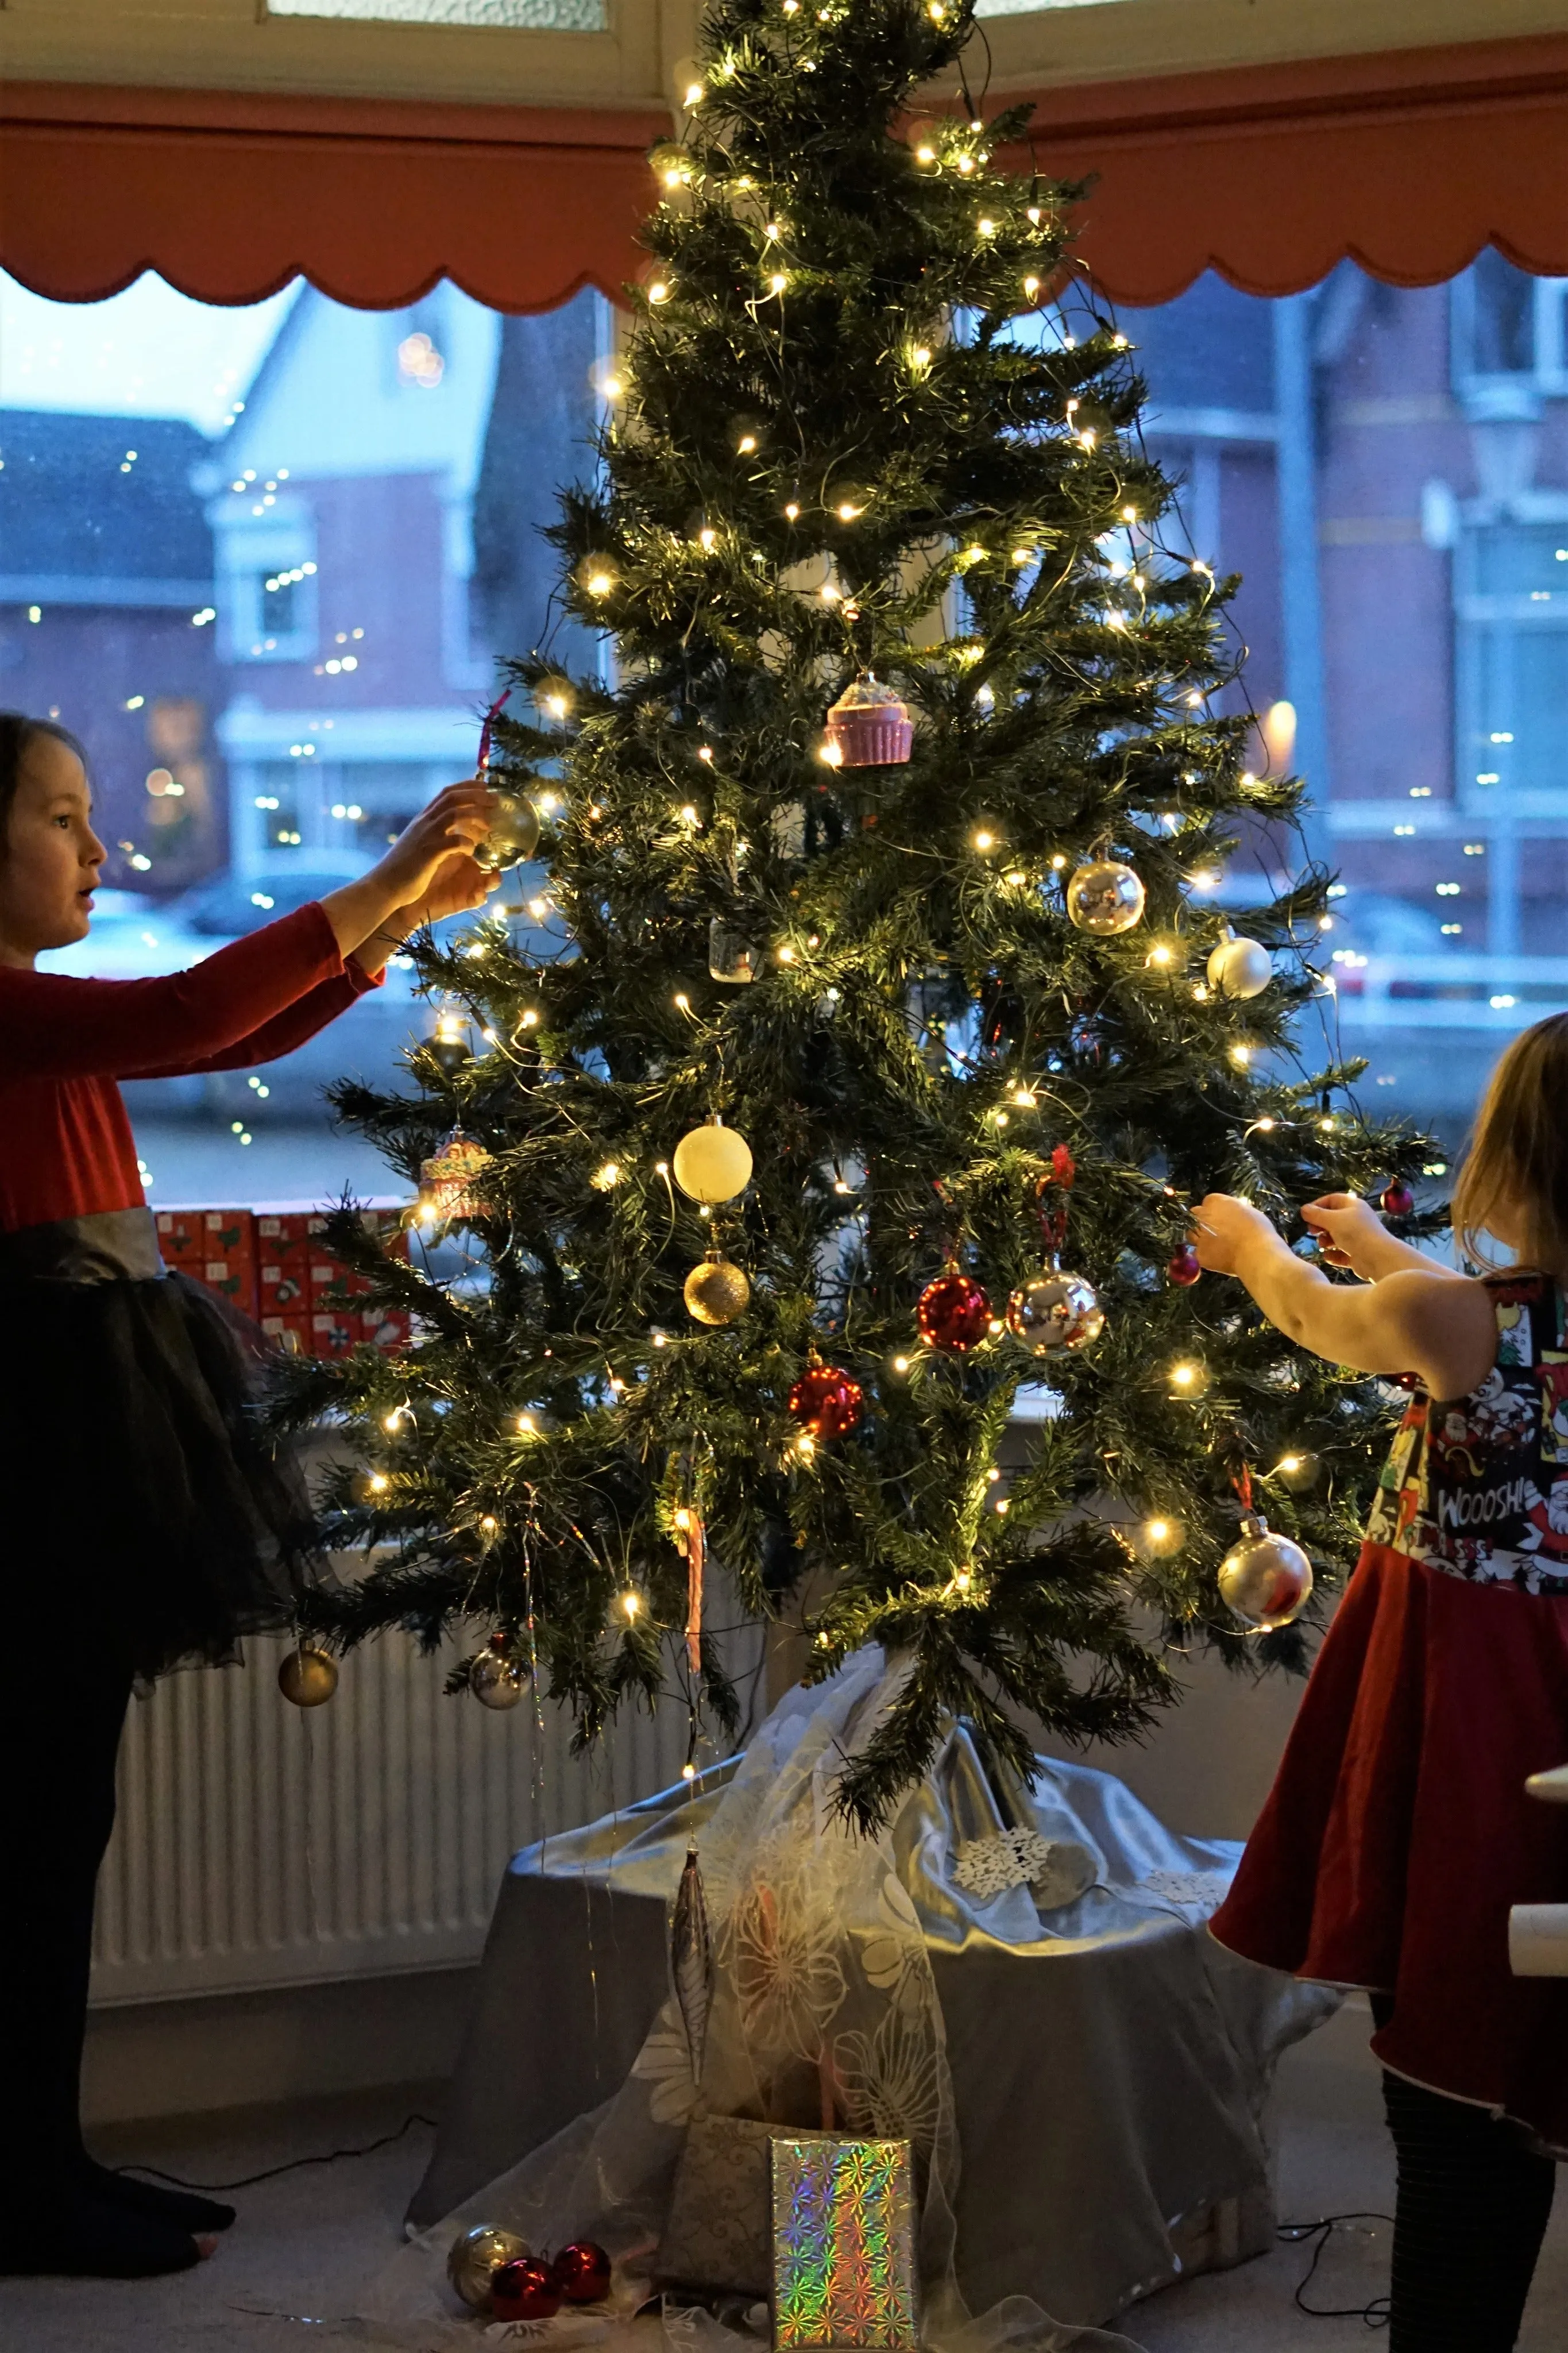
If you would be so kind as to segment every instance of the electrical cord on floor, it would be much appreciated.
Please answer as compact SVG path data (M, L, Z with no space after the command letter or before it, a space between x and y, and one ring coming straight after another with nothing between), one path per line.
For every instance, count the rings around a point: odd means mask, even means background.
M147 2176L175 2188L205 2194L244 2189L306 2167L330 2165L341 2159L367 2157L397 2142L417 2125L434 2129L434 2119L414 2112L396 2129L363 2147L341 2148L295 2158L242 2179L222 2182L195 2181L148 2165L124 2164L112 2168L115 2172Z
M1289 2244L1303 2245L1315 2238L1316 2243L1310 2263L1297 2286L1293 2300L1300 2310L1312 2317L1359 2317L1369 2329L1387 2327L1390 2317L1390 2300L1387 2295L1377 2296L1363 2306L1318 2307L1305 2302L1305 2295L1337 2225L1374 2219L1392 2223L1394 2218L1383 2212L1359 2211L1324 2217L1310 2222L1279 2224L1276 2237Z

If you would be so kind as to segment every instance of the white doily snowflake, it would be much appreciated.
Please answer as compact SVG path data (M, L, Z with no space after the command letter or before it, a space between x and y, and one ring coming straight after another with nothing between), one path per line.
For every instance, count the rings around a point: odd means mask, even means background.
M1045 1874L1052 1860L1052 1843L1032 1829L1014 1828L966 1845L952 1869L955 1883L980 1901L986 1901Z
M1145 1873L1133 1890L1175 1905L1195 1906L1209 1912L1216 1908L1229 1890L1230 1873L1221 1871L1186 1873L1159 1868Z

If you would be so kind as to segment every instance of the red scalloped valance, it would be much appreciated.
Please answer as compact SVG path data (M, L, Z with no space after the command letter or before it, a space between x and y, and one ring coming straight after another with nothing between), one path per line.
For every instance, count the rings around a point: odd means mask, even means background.
M0 267L55 300L98 300L152 268L186 293L223 304L258 301L300 272L334 299L370 308L399 305L446 274L485 302L513 312L550 308L589 282L614 297L640 266L635 229L653 194L645 155L669 122L659 109L602 111L114 89L12 82L0 88ZM1490 240L1526 269L1568 276L1568 37L1552 36L1037 92L1032 153L1042 171L1098 180L1082 221L1081 257L1109 295L1137 305L1171 298L1209 266L1253 293L1285 293L1316 282L1346 255L1380 278L1409 286L1449 278Z
M1110 296L1133 305L1168 301L1211 266L1247 292L1279 295L1313 285L1347 256L1374 276L1402 286L1438 283L1466 268L1489 241L1528 270L1568 276L1568 36L1548 36L1034 93L1033 149L1040 168L1058 176L1097 175L1080 232L1080 258Z
M61 301L101 300L151 268L187 295L221 305L255 302L301 274L331 298L363 308L396 308L447 275L482 302L510 312L547 310L590 283L614 297L639 268L636 229L654 196L647 151L669 127L668 112L509 107L12 83L0 85L0 265L36 292Z

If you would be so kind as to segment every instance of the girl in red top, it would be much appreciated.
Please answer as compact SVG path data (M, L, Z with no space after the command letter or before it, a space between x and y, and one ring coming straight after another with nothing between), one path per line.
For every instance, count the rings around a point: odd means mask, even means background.
M378 981L386 956L416 924L480 904L490 883L469 854L489 827L494 798L479 782L449 786L419 816L371 872L179 975L122 983L37 973L36 956L85 936L104 849L93 832L86 765L73 737L47 723L0 712L0 1527L16 1620L23 1599L47 1615L32 1645L16 1654L0 1715L0 2271L136 2276L195 2263L233 2211L111 2174L87 2158L77 2104L95 1882L113 1819L115 1756L131 1687L180 1661L230 1659L244 1630L287 1624L312 1556L303 1493L257 1437L251 1416L259 1337L201 1287L163 1269L118 1080L255 1065L297 1048Z
M1514 2346L1552 2201L1556 2158L1568 2154L1568 1980L1514 1978L1507 1952L1510 1906L1568 1901L1568 1812L1526 1796L1525 1779L1568 1758L1568 1015L1556 1015L1521 1035L1498 1064L1454 1198L1454 1229L1475 1264L1489 1234L1515 1262L1477 1279L1447 1271L1390 1235L1364 1202L1331 1195L1303 1211L1331 1261L1364 1279L1335 1283L1293 1254L1263 1216L1239 1199L1213 1195L1197 1208L1196 1248L1206 1268L1238 1276L1273 1323L1316 1354L1367 1373L1415 1373L1418 1382L1385 1468L1357 1567L1320 1651L1275 1783L1212 1931L1232 1951L1300 1977L1370 1991L1398 2171L1389 2353L1507 2353Z

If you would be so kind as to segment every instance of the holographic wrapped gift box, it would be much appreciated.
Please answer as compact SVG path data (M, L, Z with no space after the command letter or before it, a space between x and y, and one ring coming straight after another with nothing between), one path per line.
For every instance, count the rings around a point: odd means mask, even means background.
M779 2349L810 2347L914 2348L918 2344L914 2251L914 2189L910 2143L906 2141L775 2137L771 2145L773 2344Z

